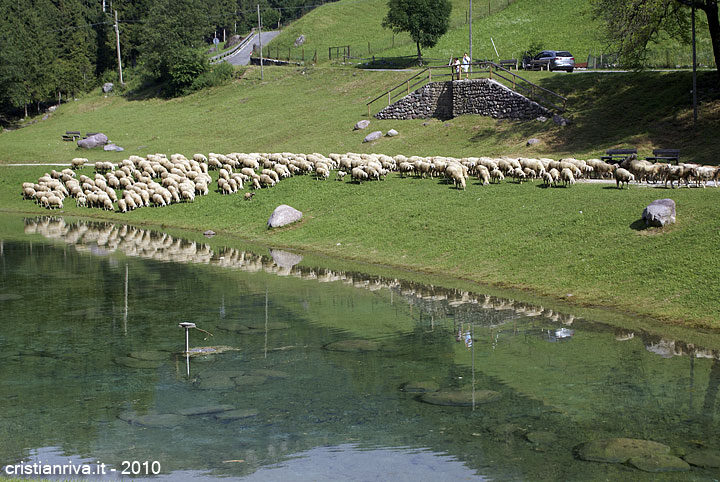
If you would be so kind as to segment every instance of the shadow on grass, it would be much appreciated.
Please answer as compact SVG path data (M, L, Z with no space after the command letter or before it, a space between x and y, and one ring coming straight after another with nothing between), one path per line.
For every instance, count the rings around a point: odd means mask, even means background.
M643 231L653 227L646 224L645 220L641 218L631 223L629 227L637 231Z
M356 68L363 69L402 69L422 67L423 65L418 62L417 56L404 56L400 57L389 57L373 58L373 60L357 65Z

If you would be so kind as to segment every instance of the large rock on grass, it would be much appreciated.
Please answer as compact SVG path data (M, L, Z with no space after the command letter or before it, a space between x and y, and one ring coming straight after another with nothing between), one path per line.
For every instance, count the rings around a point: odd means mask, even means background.
M268 228L276 228L285 226L296 222L302 219L302 212L298 211L298 210L287 205L280 205L274 210L267 223Z
M370 121L368 120L361 120L357 122L354 127L354 130L361 130L366 128L370 125Z
M676 209L675 202L671 199L660 199L652 202L645 208L642 214L642 219L645 220L646 225L661 227L670 224L674 224L676 221Z
M77 145L82 148L91 149L97 147L103 146L108 143L108 137L102 133L98 133L87 137L83 139L78 140Z
M379 139L383 136L382 131L374 131L366 136L363 140L363 143L371 142Z

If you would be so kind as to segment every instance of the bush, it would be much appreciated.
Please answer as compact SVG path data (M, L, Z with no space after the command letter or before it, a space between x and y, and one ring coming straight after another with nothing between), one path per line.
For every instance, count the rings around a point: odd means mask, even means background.
M212 69L203 73L196 78L189 89L189 91L197 91L205 88L225 85L231 82L234 77L235 70L233 66L226 62L222 62L212 67Z
M209 66L208 61L204 54L199 51L191 49L179 50L174 56L168 69L168 76L167 93L171 96L184 95L192 91L194 82L203 74L207 71Z

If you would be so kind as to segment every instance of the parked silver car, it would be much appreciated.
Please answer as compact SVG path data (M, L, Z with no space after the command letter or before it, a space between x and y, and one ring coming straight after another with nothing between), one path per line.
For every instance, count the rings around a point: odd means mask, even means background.
M547 67L550 71L559 70L564 70L571 73L575 67L575 62L574 58L570 52L566 51L544 50L531 59L523 59L523 67L528 70L540 70Z

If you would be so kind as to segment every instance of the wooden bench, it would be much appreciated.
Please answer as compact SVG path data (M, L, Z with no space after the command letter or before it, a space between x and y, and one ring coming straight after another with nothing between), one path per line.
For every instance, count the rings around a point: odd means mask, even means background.
M79 131L66 131L66 133L62 136L62 140L65 141L75 141L83 136L81 134Z
M653 156L647 157L646 160L652 162L661 162L666 161L670 162L674 161L676 165L679 163L680 151L679 149L653 149Z
M613 164L618 164L622 162L632 155L637 155L637 149L633 148L628 148L624 149L610 149L606 151L606 155L601 157L600 159L606 162Z
M510 69L515 68L513 69L518 70L518 60L516 59L508 59L506 60L501 60L497 63L502 67L505 67Z

